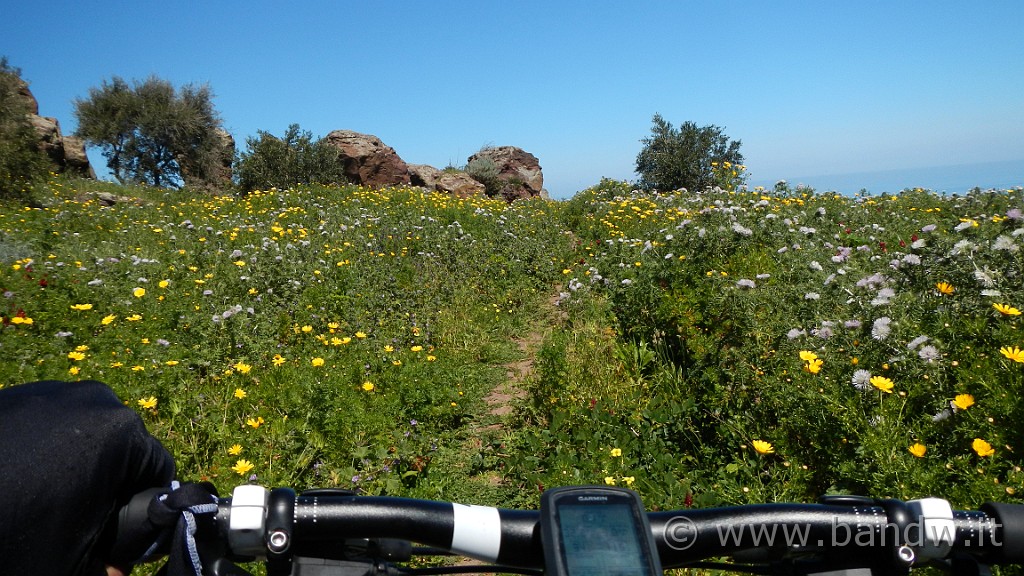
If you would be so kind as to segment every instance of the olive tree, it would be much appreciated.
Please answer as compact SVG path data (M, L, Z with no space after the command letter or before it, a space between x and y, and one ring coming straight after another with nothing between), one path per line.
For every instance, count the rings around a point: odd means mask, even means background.
M740 150L741 142L730 140L719 127L712 125L701 127L692 122L685 122L677 129L656 113L652 120L652 135L640 141L644 145L636 160L636 171L640 178L639 184L641 188L666 191L679 189L700 190L717 185L719 179L716 175L716 169L727 164L738 166L744 162Z
M159 187L180 186L186 175L195 180L202 181L212 179L220 159L219 118L212 104L212 92L208 86L185 85L177 91L170 82L154 77L130 84L118 76L90 90L88 98L74 100L75 114L78 124L77 134L89 144L101 147L109 169L120 183L144 183Z

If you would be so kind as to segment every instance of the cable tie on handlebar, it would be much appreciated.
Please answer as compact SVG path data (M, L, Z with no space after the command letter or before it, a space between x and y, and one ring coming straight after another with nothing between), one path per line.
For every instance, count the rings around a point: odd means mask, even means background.
M210 483L188 483L183 485L174 480L171 486L171 491L151 501L148 510L150 521L155 525L173 530L173 537L167 563L161 572L174 576L202 576L201 563L195 540L195 535L197 528L196 515L215 514L218 510L216 490Z

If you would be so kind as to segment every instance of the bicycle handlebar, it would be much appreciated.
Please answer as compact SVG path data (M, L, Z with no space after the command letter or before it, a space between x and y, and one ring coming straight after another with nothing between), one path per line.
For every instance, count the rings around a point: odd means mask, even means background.
M737 560L762 562L814 558L820 567L863 567L892 572L935 561L950 562L968 559L984 565L1024 563L1024 505L986 504L978 511L953 511L945 500L930 498L906 502L845 496L824 498L820 504L766 504L647 513L664 569L683 567L712 558L731 557ZM360 496L335 490L308 491L296 496L292 490L248 485L236 488L231 498L218 499L218 510L204 537L221 540L228 558L242 560L302 557L343 560L350 556L340 543L354 539L398 539L442 549L460 555L508 567L543 569L544 559L537 511L513 510L407 498ZM138 525L138 521L122 516L124 526Z

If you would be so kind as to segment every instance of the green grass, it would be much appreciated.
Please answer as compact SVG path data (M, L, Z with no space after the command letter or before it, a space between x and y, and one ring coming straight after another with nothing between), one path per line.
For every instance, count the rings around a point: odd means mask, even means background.
M251 479L267 485L339 486L363 491L507 506L536 506L540 489L561 484L612 483L636 487L651 507L813 499L828 491L891 497L944 496L963 508L989 500L1020 502L1024 420L1021 318L1002 306L1024 308L1021 189L943 197L920 189L883 197L850 197L787 189L654 195L635 192L625 183L606 181L566 202L461 199L411 188L314 187L219 197L55 179L35 192L45 207L0 209L1 383L7 386L43 378L104 380L140 415L177 458L182 480L212 480L223 491ZM483 398L507 382L507 364L524 357L516 341L543 336L521 402L503 419L492 416ZM97 190L140 200L103 207L94 197ZM869 383L870 376L892 380L891 394ZM771 444L771 452L756 451L754 440Z

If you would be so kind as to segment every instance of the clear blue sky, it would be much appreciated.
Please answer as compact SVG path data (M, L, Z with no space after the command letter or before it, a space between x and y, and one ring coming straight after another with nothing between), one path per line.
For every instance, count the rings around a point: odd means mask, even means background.
M292 122L320 137L337 128L376 134L410 164L459 165L483 145L516 145L538 156L551 195L562 199L607 177L634 181L635 158L657 112L677 126L685 121L721 126L731 138L740 140L753 183L800 182L823 188L857 185L819 176L860 173L870 191L920 185L943 187L957 179L983 186L1024 185L1024 1L730 2L486 1L461 2L228 1L55 1L0 0L0 53L28 79L44 116L57 117L66 133L75 130L72 101L115 75L130 80L156 75L177 84L209 83L224 124L242 147L259 129L280 135ZM904 170L998 162L954 169L938 183L927 183L929 170L910 176Z

